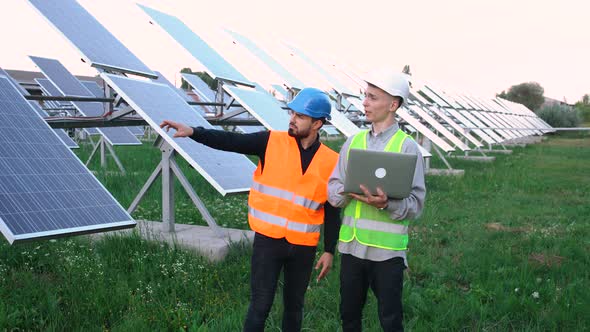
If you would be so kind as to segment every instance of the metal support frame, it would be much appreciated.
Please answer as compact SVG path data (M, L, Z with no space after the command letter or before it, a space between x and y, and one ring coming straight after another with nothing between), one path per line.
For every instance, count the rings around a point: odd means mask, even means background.
M127 210L130 214L135 211L144 196L160 175L162 179L162 222L167 225L168 232L172 233L175 232L174 195L174 178L178 179L180 183L209 226L217 237L224 237L224 233L199 197L196 193L176 162L175 158L176 152L172 146L159 136L154 144L159 147L162 153L162 159L144 185Z
M93 143L94 147L85 165L88 166L91 161L98 150L100 149L100 163L102 168L106 168L106 149L112 157L122 174L126 173L122 163L117 156L113 148L104 138L101 134L99 141L95 144Z
M217 90L215 96L215 103L222 104L214 107L215 111L215 116L218 117L223 116L225 102L224 104L224 98L223 98L225 93L223 89L223 84L225 83L221 80L217 80Z

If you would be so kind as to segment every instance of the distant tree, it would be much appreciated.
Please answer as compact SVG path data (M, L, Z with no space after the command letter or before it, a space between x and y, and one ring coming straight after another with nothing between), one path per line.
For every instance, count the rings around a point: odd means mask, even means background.
M587 124L590 123L590 96L589 94L585 94L580 101L575 104L575 109L578 110L582 118Z
M503 91L496 96L515 102L520 103L524 105L528 108L536 112L544 102L544 89L539 83L535 82L529 82L511 86L507 93Z
M581 123L582 119L581 111L575 108L573 110L571 107L562 105L551 105L549 106L545 106L539 109L537 113L539 117L553 127L577 127Z

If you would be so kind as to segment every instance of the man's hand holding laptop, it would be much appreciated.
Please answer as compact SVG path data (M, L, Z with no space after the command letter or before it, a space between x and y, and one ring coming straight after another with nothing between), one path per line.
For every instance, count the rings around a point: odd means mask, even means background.
M373 206L379 209L385 209L388 204L388 198L384 191L379 187L376 188L377 195L372 195L368 188L363 185L360 185L360 188L363 193L363 195L352 193L348 193L349 196L360 201Z

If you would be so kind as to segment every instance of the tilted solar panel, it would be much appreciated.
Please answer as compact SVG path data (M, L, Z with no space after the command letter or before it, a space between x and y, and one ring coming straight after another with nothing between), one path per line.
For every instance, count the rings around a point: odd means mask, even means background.
M105 98L105 92L101 86L99 86L99 84L94 81L81 81L79 82L85 87L95 96L99 98Z
M91 66L106 69L111 69L148 77L156 77L156 75L107 30L87 11L75 0L28 0L59 32L74 45Z
M290 118L286 110L282 109L280 104L276 99L266 92L253 89L224 85L223 89L227 92L252 114L256 119L268 129L273 130L288 131Z
M135 223L131 217L103 186L62 142L48 125L32 108L6 77L0 76L0 230L10 243L84 233L98 232L117 229L134 227Z
M31 60L36 64L43 73L57 88L63 96L96 97L85 87L57 60L30 56ZM127 128L121 127L103 127L98 130L111 145L141 145L141 143ZM104 104L97 102L72 102L82 115L93 117L101 117L105 114Z
M156 71L155 72L158 76L158 78L152 78L151 81L167 85L170 87L182 97L185 101L190 102L194 101L192 97L191 97L183 90L179 88L177 88L169 81L160 73L160 72Z
M80 82L85 87L96 97L101 98L105 98L106 96L104 89L96 82L94 81L80 81ZM138 136L143 136L145 133L143 126L132 126L128 127L123 127L130 131L133 135Z
M358 95L358 93L347 88L345 85L332 75L320 65L299 49L291 45L285 44L289 49L299 57L323 76L339 94L346 94L354 96Z
M248 38L242 35L232 31L226 29L225 31L233 37L237 41L252 53L258 57L261 61L280 76L290 88L303 89L306 85L298 79L293 75L282 65Z
M243 155L216 150L196 142L189 138L173 138L173 131L167 132L159 127L163 120L171 120L184 123L194 127L199 126L207 128L213 128L208 122L200 116L179 96L169 87L162 84L131 79L119 76L102 73L101 77L140 114L149 125L173 147L179 154L223 195L234 192L248 191L252 183L252 175L255 169L255 165Z
M62 129L54 129L54 131L57 135L67 147L72 148L79 148L79 145ZM25 97L30 94L14 80L0 67L0 76L5 76L14 87ZM49 115L41 108L37 102L33 101L29 101L29 103L34 110L42 117L48 117Z
M173 38L182 46L197 60L205 67L207 72L211 77L223 79L251 86L255 85L239 72L228 62L216 52L202 39L197 35L180 20L174 16L167 14L139 4L137 5L145 12Z

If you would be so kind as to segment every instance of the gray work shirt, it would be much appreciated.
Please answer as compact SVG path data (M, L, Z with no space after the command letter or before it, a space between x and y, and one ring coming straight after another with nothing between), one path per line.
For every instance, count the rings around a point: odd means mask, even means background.
M397 199L389 199L387 209L392 219L399 220L415 219L421 214L424 204L426 193L424 177L424 160L415 140L407 139L403 143L401 152L415 154L418 156L410 196L401 200ZM328 187L328 200L334 207L345 207L350 200L349 196L337 194L343 191L344 181L346 176L347 152L354 136L350 136L344 144L340 152L338 162L329 180ZM407 267L406 251L397 251L367 246L360 243L355 238L350 242L345 242L339 241L338 247L339 253L350 254L359 258L374 261L382 261L397 257L402 257ZM393 125L382 132L375 134L372 128L367 137L367 150L384 150L386 145L399 129L399 125L395 122Z

